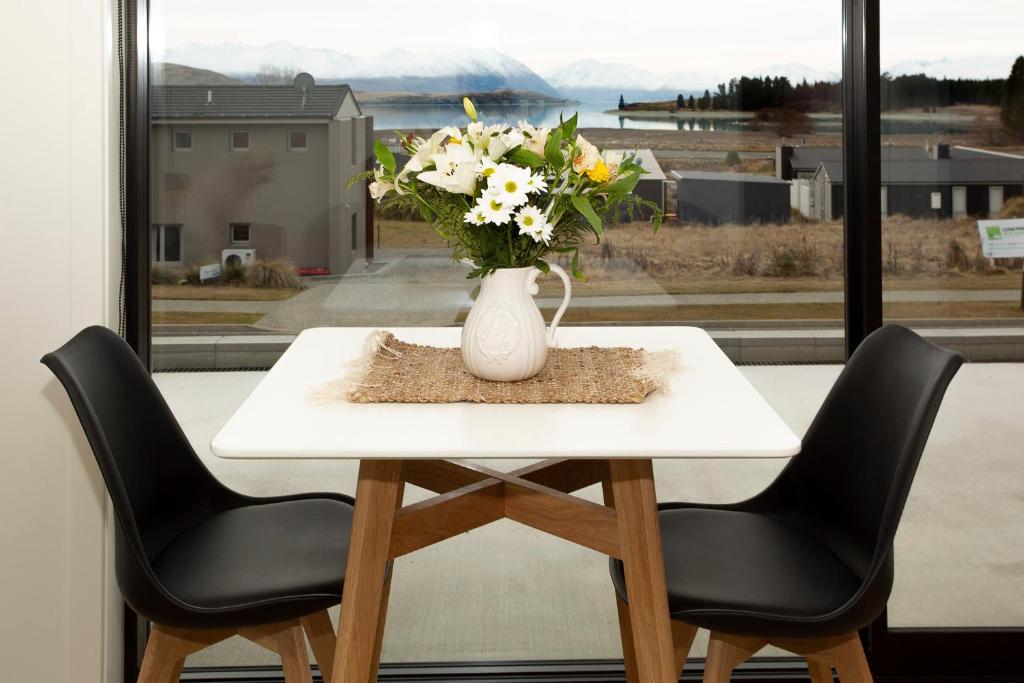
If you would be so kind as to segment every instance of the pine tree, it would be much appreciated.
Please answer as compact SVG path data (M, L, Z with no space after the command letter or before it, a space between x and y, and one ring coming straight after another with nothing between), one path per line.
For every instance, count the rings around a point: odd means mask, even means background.
M695 98L692 94L689 96L688 103L688 109L692 111L696 109L696 105Z
M1005 87L1005 92L1002 105L1001 120L1004 128L1011 136L1024 140L1024 56L1020 56L1015 61Z
M678 94L676 100L676 110L683 109L685 106L685 102L684 98L682 94Z
M626 106L624 98L624 96L620 94L619 102L618 105L618 109L621 110L625 110Z

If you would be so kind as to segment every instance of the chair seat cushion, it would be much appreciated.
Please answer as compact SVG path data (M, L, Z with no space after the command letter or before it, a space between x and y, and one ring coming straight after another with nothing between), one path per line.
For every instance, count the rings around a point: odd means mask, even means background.
M203 625L242 626L291 619L337 604L340 599L344 578L353 508L347 502L329 498L308 498L248 505L214 515L175 538L152 563L158 580L172 597L204 615Z
M687 508L662 510L659 516L664 553L670 612L674 618L696 625L735 634L796 637L808 634L821 634L830 614L845 605L861 586L861 581L823 544L799 529L762 515L732 510ZM622 597L626 597L622 562L612 561L613 580Z

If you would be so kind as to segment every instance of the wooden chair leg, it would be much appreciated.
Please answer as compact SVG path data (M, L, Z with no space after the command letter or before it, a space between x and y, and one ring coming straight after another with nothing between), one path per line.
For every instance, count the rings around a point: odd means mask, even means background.
M324 681L330 681L333 674L334 651L336 643L335 631L328 612L325 610L305 617L300 620L306 636L310 643L315 658Z
M857 633L852 633L840 644L832 648L831 653L841 683L873 683L873 678L868 665L861 641Z
M193 630L172 628L154 625L150 634L137 683L176 683L179 679L185 660L188 656L235 634L234 630Z
M735 636L712 632L709 644L703 681L707 683L729 683L733 669L738 665L746 660L767 644L765 640L755 638Z
M626 679L627 683L640 683L638 675L635 651L633 641L633 636L629 613L629 608L627 604L616 591L615 597L619 624Z
M831 663L826 660L808 657L807 664L811 683L831 683L834 681Z
M275 637L277 650L281 658L284 672L285 683L312 683L312 679L305 638L301 624L297 621L291 622L278 632Z
M673 645L674 649L677 674L681 674L689 655L694 640L698 631L697 627L673 619L672 626Z

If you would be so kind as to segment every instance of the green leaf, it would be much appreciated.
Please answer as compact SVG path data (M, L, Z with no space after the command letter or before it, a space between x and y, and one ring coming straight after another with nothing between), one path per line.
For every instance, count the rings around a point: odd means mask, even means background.
M571 138L577 127L578 121L578 113L575 113L569 120L561 120L561 113L560 116L560 128L564 138Z
M586 277L579 267L579 257L580 257L578 248L574 250L574 255L571 262L571 268L573 277L584 282Z
M611 195L616 195L620 194L625 195L632 193L641 178L641 174L637 172L622 177L618 180L608 185L604 190Z
M539 270L545 274L550 273L550 266L547 262L542 259L537 259L534 264Z
M508 154L506 158L514 164L525 166L532 168L537 168L544 165L544 158L532 151L519 147Z
M561 149L562 136L561 130L556 128L550 133L545 146L545 157L547 162L557 170L562 168L565 162Z
M382 166L393 174L396 166L394 156L384 143L380 139L374 142L374 150L378 161Z
M576 210L587 219L596 235L600 236L603 235L603 222L593 208L588 198L580 195L571 195L571 201Z

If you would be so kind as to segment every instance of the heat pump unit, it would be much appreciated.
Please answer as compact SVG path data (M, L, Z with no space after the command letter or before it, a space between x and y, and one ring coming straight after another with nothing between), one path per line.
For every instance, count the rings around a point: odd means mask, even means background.
M245 267L252 265L255 260L255 249L249 248L244 249L224 249L222 252L222 266Z

